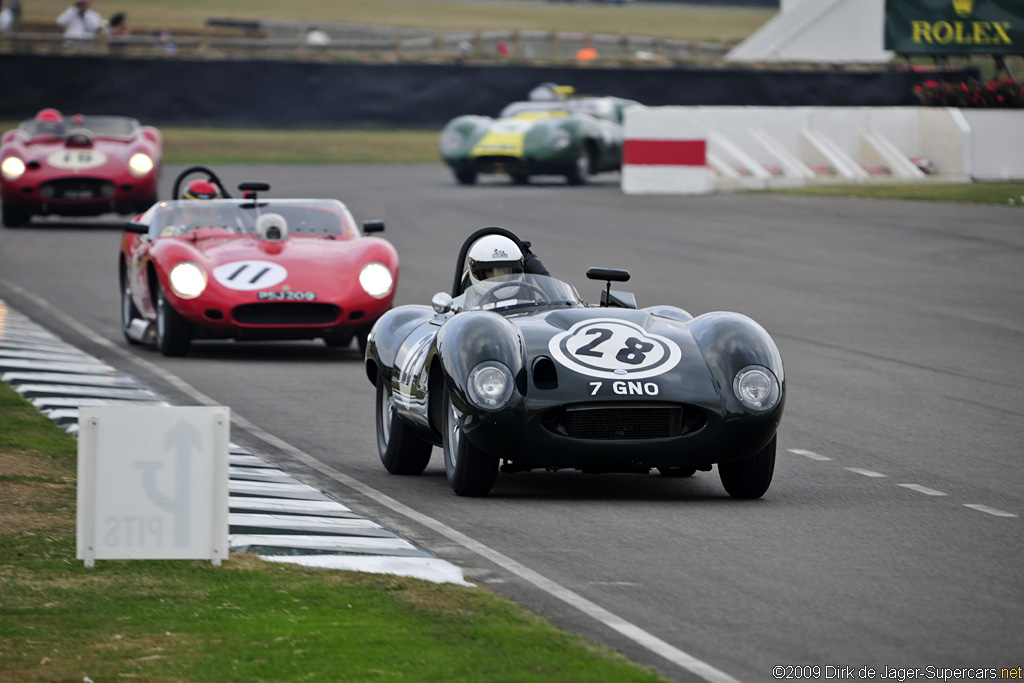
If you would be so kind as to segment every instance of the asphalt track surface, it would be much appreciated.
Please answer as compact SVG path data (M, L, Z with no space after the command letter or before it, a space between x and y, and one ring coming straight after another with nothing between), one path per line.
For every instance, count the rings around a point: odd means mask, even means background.
M584 277L587 266L628 268L639 305L676 304L695 314L716 310L740 311L759 321L776 339L786 364L788 392L774 483L762 500L728 499L714 471L687 479L566 472L501 475L490 497L458 498L448 488L439 449L422 477L391 477L378 462L374 434L374 394L355 348L335 351L315 342L246 344L199 342L187 358L165 359L152 349L128 347L119 331L116 262L120 230L110 221L37 220L30 228L0 230L0 299L82 348L186 406L209 400L233 408L232 440L258 449L286 469L465 570L469 578L546 616L557 626L594 638L678 681L779 681L774 667L821 667L780 670L785 677L826 680L851 667L845 680L868 680L920 668L919 679L965 680L942 670L1024 667L1024 446L1024 286L1024 211L1020 207L836 199L756 194L697 197L627 197L612 174L587 187L570 188L554 177L523 188L487 178L477 187L458 187L440 164L216 168L224 181L268 180L274 196L328 196L346 201L358 219L382 218L402 260L396 305L428 302L432 293L450 288L458 246L469 231L499 224L530 240L548 268L593 301L602 286ZM165 198L179 166L164 172Z

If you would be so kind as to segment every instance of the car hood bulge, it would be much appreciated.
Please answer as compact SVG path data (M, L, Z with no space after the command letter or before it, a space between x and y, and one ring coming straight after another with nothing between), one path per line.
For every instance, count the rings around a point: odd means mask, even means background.
M473 147L471 155L475 157L484 156L498 156L521 157L524 153L527 137L531 132L535 132L546 137L550 130L566 120L564 117L546 116L542 118L520 116L495 120Z
M213 273L215 279L227 288L242 291L254 291L285 284L294 289L322 291L328 283L355 282L361 267L368 260L364 250L348 242L319 238L291 238L281 243L263 242L251 237L236 238L217 238L197 241L194 247L201 255L205 266Z
M709 406L721 404L721 396L701 350L685 323L656 316L642 310L607 308L583 308L557 311L511 319L521 329L529 366L539 357L551 358L556 367L559 389L580 396L620 398L635 389L632 395L671 401L682 401Z

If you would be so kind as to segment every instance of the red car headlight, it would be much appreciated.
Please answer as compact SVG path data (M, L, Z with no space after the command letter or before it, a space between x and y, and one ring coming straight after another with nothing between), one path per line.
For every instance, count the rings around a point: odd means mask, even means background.
M26 167L23 161L19 157L10 156L3 160L2 164L0 164L0 171L5 179L13 181L18 179L24 174Z
M389 269L382 263L374 261L364 265L359 276L359 280L362 287L366 293L375 298L380 299L386 297L393 290L394 279Z
M137 177L141 177L151 172L154 167L154 163L152 159L149 155L140 152L131 156L128 166L131 173Z
M207 284L207 275L204 269L196 263L188 261L184 261L175 265L170 271L169 280L172 290L177 296L183 299L192 299L197 297L204 291Z

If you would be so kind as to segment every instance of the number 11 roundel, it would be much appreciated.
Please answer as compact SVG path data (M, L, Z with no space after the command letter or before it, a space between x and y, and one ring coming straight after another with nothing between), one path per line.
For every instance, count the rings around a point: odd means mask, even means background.
M556 361L575 371L588 376L612 379L640 379L652 377L665 373L677 365L681 358L681 350L674 341L663 336L649 333L640 326L622 319L592 319L575 324L567 331L554 336L549 343L549 350Z

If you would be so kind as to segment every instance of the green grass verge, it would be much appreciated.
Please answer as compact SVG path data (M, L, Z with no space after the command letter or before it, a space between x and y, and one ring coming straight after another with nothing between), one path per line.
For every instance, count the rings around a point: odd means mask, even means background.
M120 0L114 6L93 7L107 17L115 11L126 11L131 26L139 33L156 26L199 30L210 17L243 20L279 19L327 23L349 23L407 27L434 30L534 30L628 34L736 43L749 35L777 13L773 9L737 7L716 8L698 4L673 4L597 5L587 2L571 3L525 2L521 1L477 2L470 0L294 0L284 3L273 0L180 0L156 3L151 0ZM23 19L50 24L68 4L68 0L34 0L23 3Z
M255 129L161 128L164 141L165 163L389 163L441 162L438 147L439 131L403 130L305 130L283 131Z
M296 565L265 563L250 555L234 555L220 568L198 561L100 561L90 570L75 558L76 443L6 385L0 384L0 680L9 681L300 681L663 681L653 670L637 666L612 651L556 629L532 613L485 590L392 576L307 569Z
M1024 207L1024 182L989 182L981 183L956 184L950 183L914 184L828 186L814 186L781 190L773 190L770 192L820 196L871 199L897 199L975 203L991 203Z

